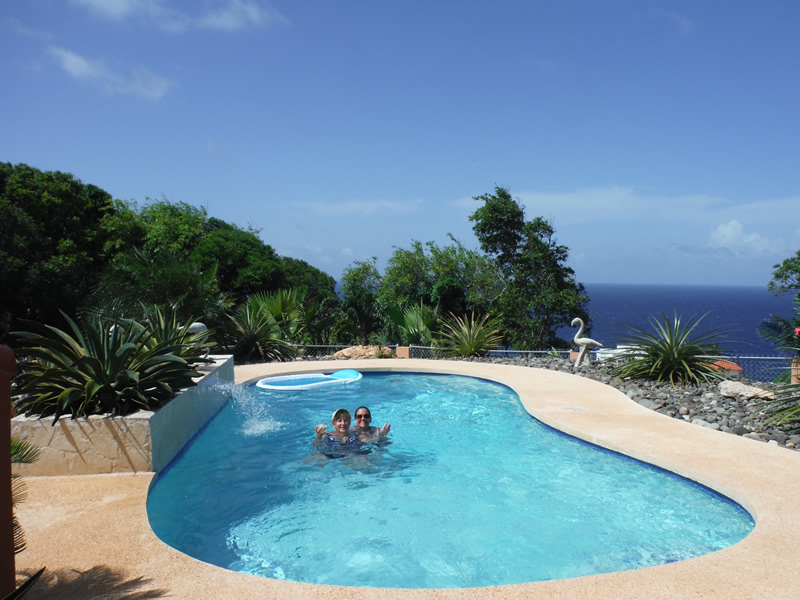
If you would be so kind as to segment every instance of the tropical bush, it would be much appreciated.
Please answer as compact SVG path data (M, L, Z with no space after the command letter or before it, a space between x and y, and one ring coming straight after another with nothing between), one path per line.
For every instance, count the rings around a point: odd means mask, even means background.
M462 318L452 314L443 322L438 343L445 348L448 353L453 356L478 356L486 354L488 351L499 348L502 338L493 320L487 314L480 319L476 319L474 311L471 315L466 315Z
M428 346L433 344L433 335L432 331L436 329L438 319L434 309L420 302L418 305L410 306L403 310L398 307L387 311L394 330L399 337L400 342L405 345L413 345ZM381 344L385 342L379 338Z
M694 314L685 324L675 312L672 319L662 314L663 323L653 317L647 318L655 331L652 333L638 326L629 325L630 333L617 340L624 348L619 357L621 363L614 370L616 375L628 379L650 379L659 382L668 380L673 386L677 384L692 384L724 378L722 371L712 366L714 356L720 354L721 338L725 335L717 329L691 337L708 312L697 319Z
M39 458L40 450L28 441L12 437L11 440L11 464L29 464L34 462ZM24 481L20 476L12 473L11 489L12 493L12 510L26 498L27 494ZM15 514L13 516L13 548L15 554L24 551L26 544L24 533Z
M759 334L766 340L775 343L779 350L788 351L800 357L800 293L794 297L793 303L795 314L793 318L787 319L776 315L772 315L761 323L758 328Z
M51 326L28 322L32 331L13 332L19 339L21 374L13 381L17 409L29 415L53 416L55 422L65 414L73 418L99 414L123 415L141 409L152 410L169 401L180 389L192 386L198 374L195 365L209 361L200 356L210 344L197 345L206 333L193 335L183 331L176 333L172 328L172 321L167 321L155 328L153 323L143 324L133 320L113 321L97 318L86 321L81 329L72 319L63 315L70 328L70 333Z
M234 358L239 361L282 361L294 359L296 353L295 348L282 338L282 331L278 322L270 311L266 296L262 294L256 294L238 307L231 319L236 340L233 350Z

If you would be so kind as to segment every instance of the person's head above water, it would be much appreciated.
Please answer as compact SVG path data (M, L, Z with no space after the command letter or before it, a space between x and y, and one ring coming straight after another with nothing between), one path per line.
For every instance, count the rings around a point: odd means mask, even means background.
M351 416L348 410L340 408L333 413L331 421L335 429L347 431L350 425L351 421Z
M358 429L370 429L371 419L371 414L368 408L364 406L361 406L356 409L355 414L355 424Z

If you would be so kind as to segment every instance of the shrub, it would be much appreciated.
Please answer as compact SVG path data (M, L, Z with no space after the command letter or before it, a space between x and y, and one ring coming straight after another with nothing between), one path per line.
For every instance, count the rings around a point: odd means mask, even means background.
M169 332L169 325L159 331L131 320L115 322L97 318L87 321L82 329L64 314L71 330L71 334L51 326L28 322L33 331L15 332L20 341L21 373L14 381L17 408L29 415L53 416L55 422L65 414L73 418L99 414L124 415L139 409L151 410L165 404L181 389L195 384L193 378L198 376L193 364L209 362L198 355L207 345L195 347L202 335Z
M493 320L489 319L489 314L477 321L474 312L461 318L451 314L442 324L440 344L445 346L451 356L478 356L486 354L490 350L498 348L502 338Z
M775 343L780 350L790 352L800 357L800 294L797 294L793 301L795 316L788 319L779 316L773 315L763 321L758 327L759 334L766 340Z
M234 356L236 360L247 361L257 360L266 361L283 361L293 359L296 354L295 348L290 344L282 339L281 328L267 306L266 297L258 294L253 296L240 306L231 318L235 330L236 342L234 349Z
M719 346L723 342L719 341L723 334L717 329L691 337L695 330L708 313L698 318L694 315L683 325L679 316L675 313L672 320L663 314L663 324L654 317L649 317L649 321L656 333L652 333L640 327L629 325L630 333L617 340L625 347L619 357L622 363L614 369L615 375L629 379L650 379L659 382L667 379L674 387L677 383L684 384L698 384L702 381L710 381L724 378L722 372L710 364L709 358L720 353Z

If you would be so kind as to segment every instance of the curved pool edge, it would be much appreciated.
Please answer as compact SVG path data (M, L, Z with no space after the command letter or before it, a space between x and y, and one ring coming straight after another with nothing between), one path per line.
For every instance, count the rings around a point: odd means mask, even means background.
M800 453L685 423L643 408L612 387L571 374L513 366L462 361L396 360L350 360L361 371L440 373L478 377L502 383L517 391L526 410L542 422L582 439L684 475L729 496L750 511L756 522L753 532L738 544L717 552L686 561L630 571L570 579L485 588L428 590L408 590L322 586L273 580L232 572L193 559L160 542L149 527L145 505L152 474L25 478L29 488L28 501L20 507L20 518L28 536L28 549L17 557L18 568L76 569L82 572L102 564L131 578L145 577L148 589L161 589L178 598L214 598L220 595L247 598L371 599L550 598L781 598L800 584L800 576L794 572L800 557L800 526L793 516L793 506L800 494ZM234 369L237 384L272 375L330 370L332 361L243 365Z

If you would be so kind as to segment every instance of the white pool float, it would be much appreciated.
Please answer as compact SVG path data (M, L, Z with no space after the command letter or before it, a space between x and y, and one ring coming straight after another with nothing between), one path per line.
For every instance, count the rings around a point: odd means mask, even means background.
M257 387L270 390L290 391L307 390L326 386L348 384L358 381L362 378L362 374L356 370L350 369L345 369L330 374L316 373L311 373L287 375L269 377L261 379L256 383Z

